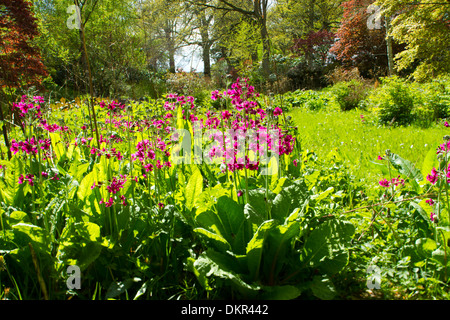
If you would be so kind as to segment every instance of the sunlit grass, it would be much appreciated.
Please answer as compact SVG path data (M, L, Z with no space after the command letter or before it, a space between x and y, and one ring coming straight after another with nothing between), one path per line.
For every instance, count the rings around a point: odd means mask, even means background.
M302 109L294 109L290 113L295 124L298 128L302 141L302 147L314 151L318 154L327 154L334 149L345 159L356 178L364 180L368 183L373 183L381 176L381 172L371 161L377 161L377 155L383 155L387 149L413 162L420 169L425 157L430 150L436 148L441 143L444 135L449 134L450 130L441 124L436 124L429 128L422 128L414 126L402 127L388 127L379 125L375 116L368 112L361 110L354 110L346 112L334 111L309 111Z

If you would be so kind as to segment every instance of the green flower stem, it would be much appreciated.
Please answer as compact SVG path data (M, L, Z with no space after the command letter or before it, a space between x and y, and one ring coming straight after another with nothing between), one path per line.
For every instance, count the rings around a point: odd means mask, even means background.
M130 172L129 172L131 179L132 189L133 207L135 204L135 183L133 173L133 165L131 147L130 127L131 120L130 113L130 109L132 108L127 108L127 114L128 120L127 131L128 149L130 168Z
M443 183L445 187L446 199L446 206L448 217L449 222L450 220L450 206L449 195L449 191L448 184L446 180L446 176L445 178L444 176ZM448 155L447 153L444 157L444 172L447 171L448 165Z
M389 208L388 211L386 213L386 218L381 215L386 223L393 234L395 240L397 244L401 244L401 242L400 238L398 234L395 230L390 222L387 218L387 217L389 213Z
M443 232L441 228L439 231L441 232L443 240L444 255L444 259L445 265L444 264L445 275L444 282L447 282L448 277L447 270L448 259L447 252L447 243L444 232Z
M268 172L269 171L267 171L265 177L265 200L266 208L267 220L271 220L271 211L269 199L269 195L268 176ZM270 115L267 115L266 135L265 151L265 155L269 160L270 158L268 155L268 145L269 135L270 119ZM268 170L268 166L270 165L270 159L267 164L267 170Z

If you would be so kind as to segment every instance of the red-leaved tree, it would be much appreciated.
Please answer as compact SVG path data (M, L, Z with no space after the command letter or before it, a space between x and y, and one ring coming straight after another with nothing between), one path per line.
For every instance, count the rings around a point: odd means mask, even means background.
M25 87L33 85L39 85L43 79L47 74L45 67L42 62L38 48L32 45L32 41L38 34L38 25L31 9L31 2L24 0L0 0L0 87Z
M371 17L371 13L366 9L375 1L367 0L351 0L343 3L342 5L344 9L343 17L341 25L336 34L338 40L331 48L330 53L335 54L337 59L341 61L345 67L357 67L362 75L367 77L374 76L385 75L388 67L386 36L386 31L383 19L378 29L368 27L368 21Z
M33 39L39 34L37 22L32 12L32 3L26 0L0 0L0 95L4 96L5 91L11 93L13 88L26 88L32 86L39 86L43 78L47 76L47 72L45 66L43 65L39 51L32 43ZM7 129L4 120L4 114L0 103L0 119L3 124L3 134L8 153L9 159L11 157ZM5 98L2 99L5 103Z
M323 65L325 64L328 56L328 52L334 41L335 35L334 33L326 30L315 31L317 32L312 31L305 36L305 37L294 40L294 44L292 48L293 53L297 55L305 55L309 59L313 59L319 62Z

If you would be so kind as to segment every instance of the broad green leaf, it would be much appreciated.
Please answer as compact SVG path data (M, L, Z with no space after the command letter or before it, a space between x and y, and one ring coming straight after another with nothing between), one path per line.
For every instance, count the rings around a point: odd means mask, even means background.
M274 282L278 277L279 272L282 270L285 262L289 260L289 257L296 256L290 249L292 248L291 240L300 234L300 223L297 221L293 221L283 225L279 225L275 226L269 230L266 240L267 246L263 253L263 257L265 274L269 277L269 282Z
M450 265L448 255L448 248L447 251L441 248L438 248L431 253L432 260L433 260L439 263L443 266L446 267L442 272L445 273L445 269L447 269L447 275L450 271Z
M66 149L64 146L64 144L59 134L59 133L54 132L50 132L49 135L50 137L53 150L55 152L56 156L56 162L59 162L60 161L62 157L66 155Z
M248 262L248 266L250 273L250 278L255 280L259 276L259 272L261 265L261 261L264 248L264 243L268 233L268 231L276 225L276 222L273 220L268 220L261 224L258 228L253 237L249 242L246 250Z
M222 252L226 252L227 250L231 250L231 247L228 241L220 235L216 233L210 231L203 228L195 228L193 231L200 235L204 236L208 241L213 246L218 250Z
M205 229L213 232L218 234L225 239L227 238L227 233L225 228L217 213L211 210L206 210L196 214L195 218L196 224Z
M256 216L259 216L266 217L262 220L265 221L267 216L268 218L267 209L266 193L265 189L260 188L262 189L249 190L249 194L248 205L249 203L256 214ZM268 195L269 193L269 199L273 199L273 192L269 190ZM256 220L251 222L259 225ZM258 217L257 220L259 220Z
M345 246L350 240L356 228L350 222L344 221L339 221L333 219L323 223L313 230L307 239L304 246L304 251L301 257L304 266L310 266L318 269L330 275L334 274L342 270L348 263L349 256Z
M183 110L181 106L178 106L177 111L177 117L176 121L177 125L177 129L184 129L185 127L184 122L185 124L185 122L183 118L183 114L182 112Z
M74 223L68 223L61 234L60 243L56 257L58 258L60 265L77 265L82 270L86 269L89 265L99 257L102 249L102 240L100 232L100 228L97 224L89 222L78 222Z
M141 281L141 279L139 278L130 278L120 282L112 282L108 289L105 296L105 299L110 299L118 296L123 293L130 288L133 284Z
M303 208L305 204L309 201L310 197L308 193L308 189L306 185L303 181L297 181L283 189L275 198L272 204L271 217L277 219L281 224L298 208Z
M250 284L246 282L241 278L240 274L244 272L235 258L229 255L222 254L209 249L202 253L198 259L191 265L197 274L204 278L208 278L212 276L223 279L233 285L242 295L254 295L262 288L255 284Z
M84 175L88 169L90 164L89 163L85 163L83 164L78 161L74 161L70 167L68 172L76 181L81 182Z
M286 185L287 183L288 185L289 181L287 178L283 177L279 179L278 178L277 184L275 188L274 190L273 188L273 192L276 194L280 193Z
M273 201L271 211L271 217L280 221L281 222L291 213L292 205L292 201L291 197L288 192L282 191L280 193L276 195L275 199Z
M313 173L306 176L304 176L304 177L308 183L308 186L309 190L313 188L312 187L316 185L318 180L320 176L320 171L316 170L318 171L314 171Z
M255 209L250 203L246 203L244 207L244 214L246 218L249 222L254 224L256 225L260 225L264 222L265 218L265 213Z
M332 193L333 193L334 189L333 187L329 187L328 189L323 192L319 194L315 195L312 196L311 199L314 199L316 202L317 203L326 198Z
M286 285L282 286L265 286L261 289L265 292L258 298L260 298L264 300L292 300L297 298L302 294L303 290L300 288L295 286L289 285Z
M433 168L437 168L439 167L439 163L437 159L436 153L436 149L435 148L431 148L426 155L424 161L422 165L422 170L421 172L423 177L425 177L430 174Z
M7 201L9 205L15 206L19 205L23 203L25 194L24 189L24 184L20 184L18 183L20 175L25 175L25 167L24 162L14 155L6 166L6 178L7 188L5 189L2 188L2 198Z
M86 201L89 196L92 192L92 187L94 183L94 172L91 172L85 176L82 180L78 188L77 194L78 198L82 201Z
M38 248L46 252L48 251L49 243L48 235L46 231L42 228L35 225L23 223L19 223L12 226L13 231L15 236L15 242L22 246L26 246L30 241L34 243L35 249Z
M410 180L408 181L412 184L416 191L420 191L419 183L423 180L423 176L420 170L415 167L413 163L403 158L396 154L389 154L388 158L393 167Z
M243 254L248 240L246 238L245 217L243 207L230 198L226 196L221 196L217 201L216 207L218 215L223 227L225 233L223 235L232 246L234 254Z
M198 266L201 262L197 263L197 266L195 264L198 259L197 260L191 257L186 260L187 270L188 270L193 273L203 288L208 291L212 291L214 288L210 285L209 280L209 275L203 272L203 268L199 267Z
M318 298L324 300L329 300L333 299L336 295L336 290L333 284L329 278L325 276L315 276L311 284L311 288L314 295Z
M417 239L416 242L415 242L418 254L424 258L429 258L431 255L433 251L437 249L437 245L435 241L429 238L420 238L422 239Z
M193 172L187 183L186 187L185 196L186 202L186 206L190 211L193 208L197 198L202 193L203 189L203 177L199 169L195 166L193 166Z
M411 206L417 210L417 211L424 220L426 222L429 224L431 224L432 223L430 218L431 210L430 212L431 207L426 203L425 204L425 200L423 200L419 203L417 203L413 201L410 202L410 206Z
M240 205L230 198L226 196L221 196L217 201L217 211L223 224L224 224L225 228L230 235L234 234L235 235L240 231L245 220L243 209Z
M20 211L13 211L9 216L8 221L11 225L13 224L26 223L30 223L30 221L29 217L26 212Z

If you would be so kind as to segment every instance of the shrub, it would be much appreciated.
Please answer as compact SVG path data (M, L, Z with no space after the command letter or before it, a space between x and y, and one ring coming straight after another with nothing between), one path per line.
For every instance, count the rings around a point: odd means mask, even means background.
M330 94L324 91L304 90L298 90L284 95L284 100L290 107L295 108L304 108L312 111L316 111L326 107L330 102L331 99Z
M448 117L449 116L450 94L450 83L449 79L437 79L429 83L425 86L424 95L424 106L433 112L433 120L436 120Z
M366 105L369 105L378 110L379 123L383 124L390 124L407 125L411 124L415 117L413 113L415 102L417 97L406 81L397 77L381 78L382 85L371 93L367 99Z
M368 93L367 85L362 81L354 80L348 81L340 82L333 86L332 91L334 93L336 101L342 111L346 111L354 109L360 106L360 104L366 97Z

